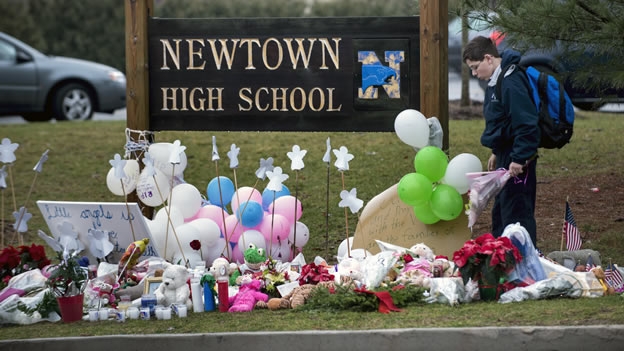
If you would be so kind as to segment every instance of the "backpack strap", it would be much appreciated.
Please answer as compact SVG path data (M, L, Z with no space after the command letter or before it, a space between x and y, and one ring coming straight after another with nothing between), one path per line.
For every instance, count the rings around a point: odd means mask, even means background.
M513 70L517 68L519 71L523 71L526 75L526 68L520 65L514 64L510 64L502 68L501 73L500 73L496 83L495 91L496 95L497 98L502 101L502 83L503 79L507 74L509 70Z

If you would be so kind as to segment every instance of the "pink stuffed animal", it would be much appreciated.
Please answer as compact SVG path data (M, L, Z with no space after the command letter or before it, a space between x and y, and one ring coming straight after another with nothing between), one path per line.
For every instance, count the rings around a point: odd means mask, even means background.
M228 312L247 312L252 311L258 301L268 302L268 295L258 291L260 290L261 282L256 279L252 279L247 282L243 282L237 294L229 298L229 306Z

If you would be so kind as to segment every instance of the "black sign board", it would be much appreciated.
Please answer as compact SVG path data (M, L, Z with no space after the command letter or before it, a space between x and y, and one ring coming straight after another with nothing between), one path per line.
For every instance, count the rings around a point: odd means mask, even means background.
M398 112L408 108L418 109L420 77L419 66L419 17L327 17L320 18L149 19L149 100L151 130L242 131L394 131L394 120Z

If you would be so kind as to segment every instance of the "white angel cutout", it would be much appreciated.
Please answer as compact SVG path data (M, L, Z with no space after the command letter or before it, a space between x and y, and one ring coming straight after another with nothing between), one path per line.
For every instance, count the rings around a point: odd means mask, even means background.
M286 174L282 174L282 168L280 167L275 167L273 171L268 171L266 172L268 179L269 177L269 182L267 186L267 189L274 191L281 191L282 189L282 183L290 177Z
M87 235L89 242L89 250L93 256L99 259L103 259L114 250L114 245L110 242L109 237L109 232L104 230L96 229L89 228Z
M363 200L357 198L357 191L354 187L351 191L343 190L341 191L340 196L342 200L340 201L339 206L340 208L348 207L353 214L357 213L363 205Z

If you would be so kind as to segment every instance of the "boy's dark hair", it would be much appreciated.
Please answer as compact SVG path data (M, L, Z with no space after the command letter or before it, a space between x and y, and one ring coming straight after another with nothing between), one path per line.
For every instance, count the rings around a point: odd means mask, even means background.
M500 56L497 49L495 44L490 38L482 36L477 36L470 41L466 46L463 51L462 58L462 62L466 63L466 60L477 61L483 60L486 54L488 54L494 57L498 57Z

